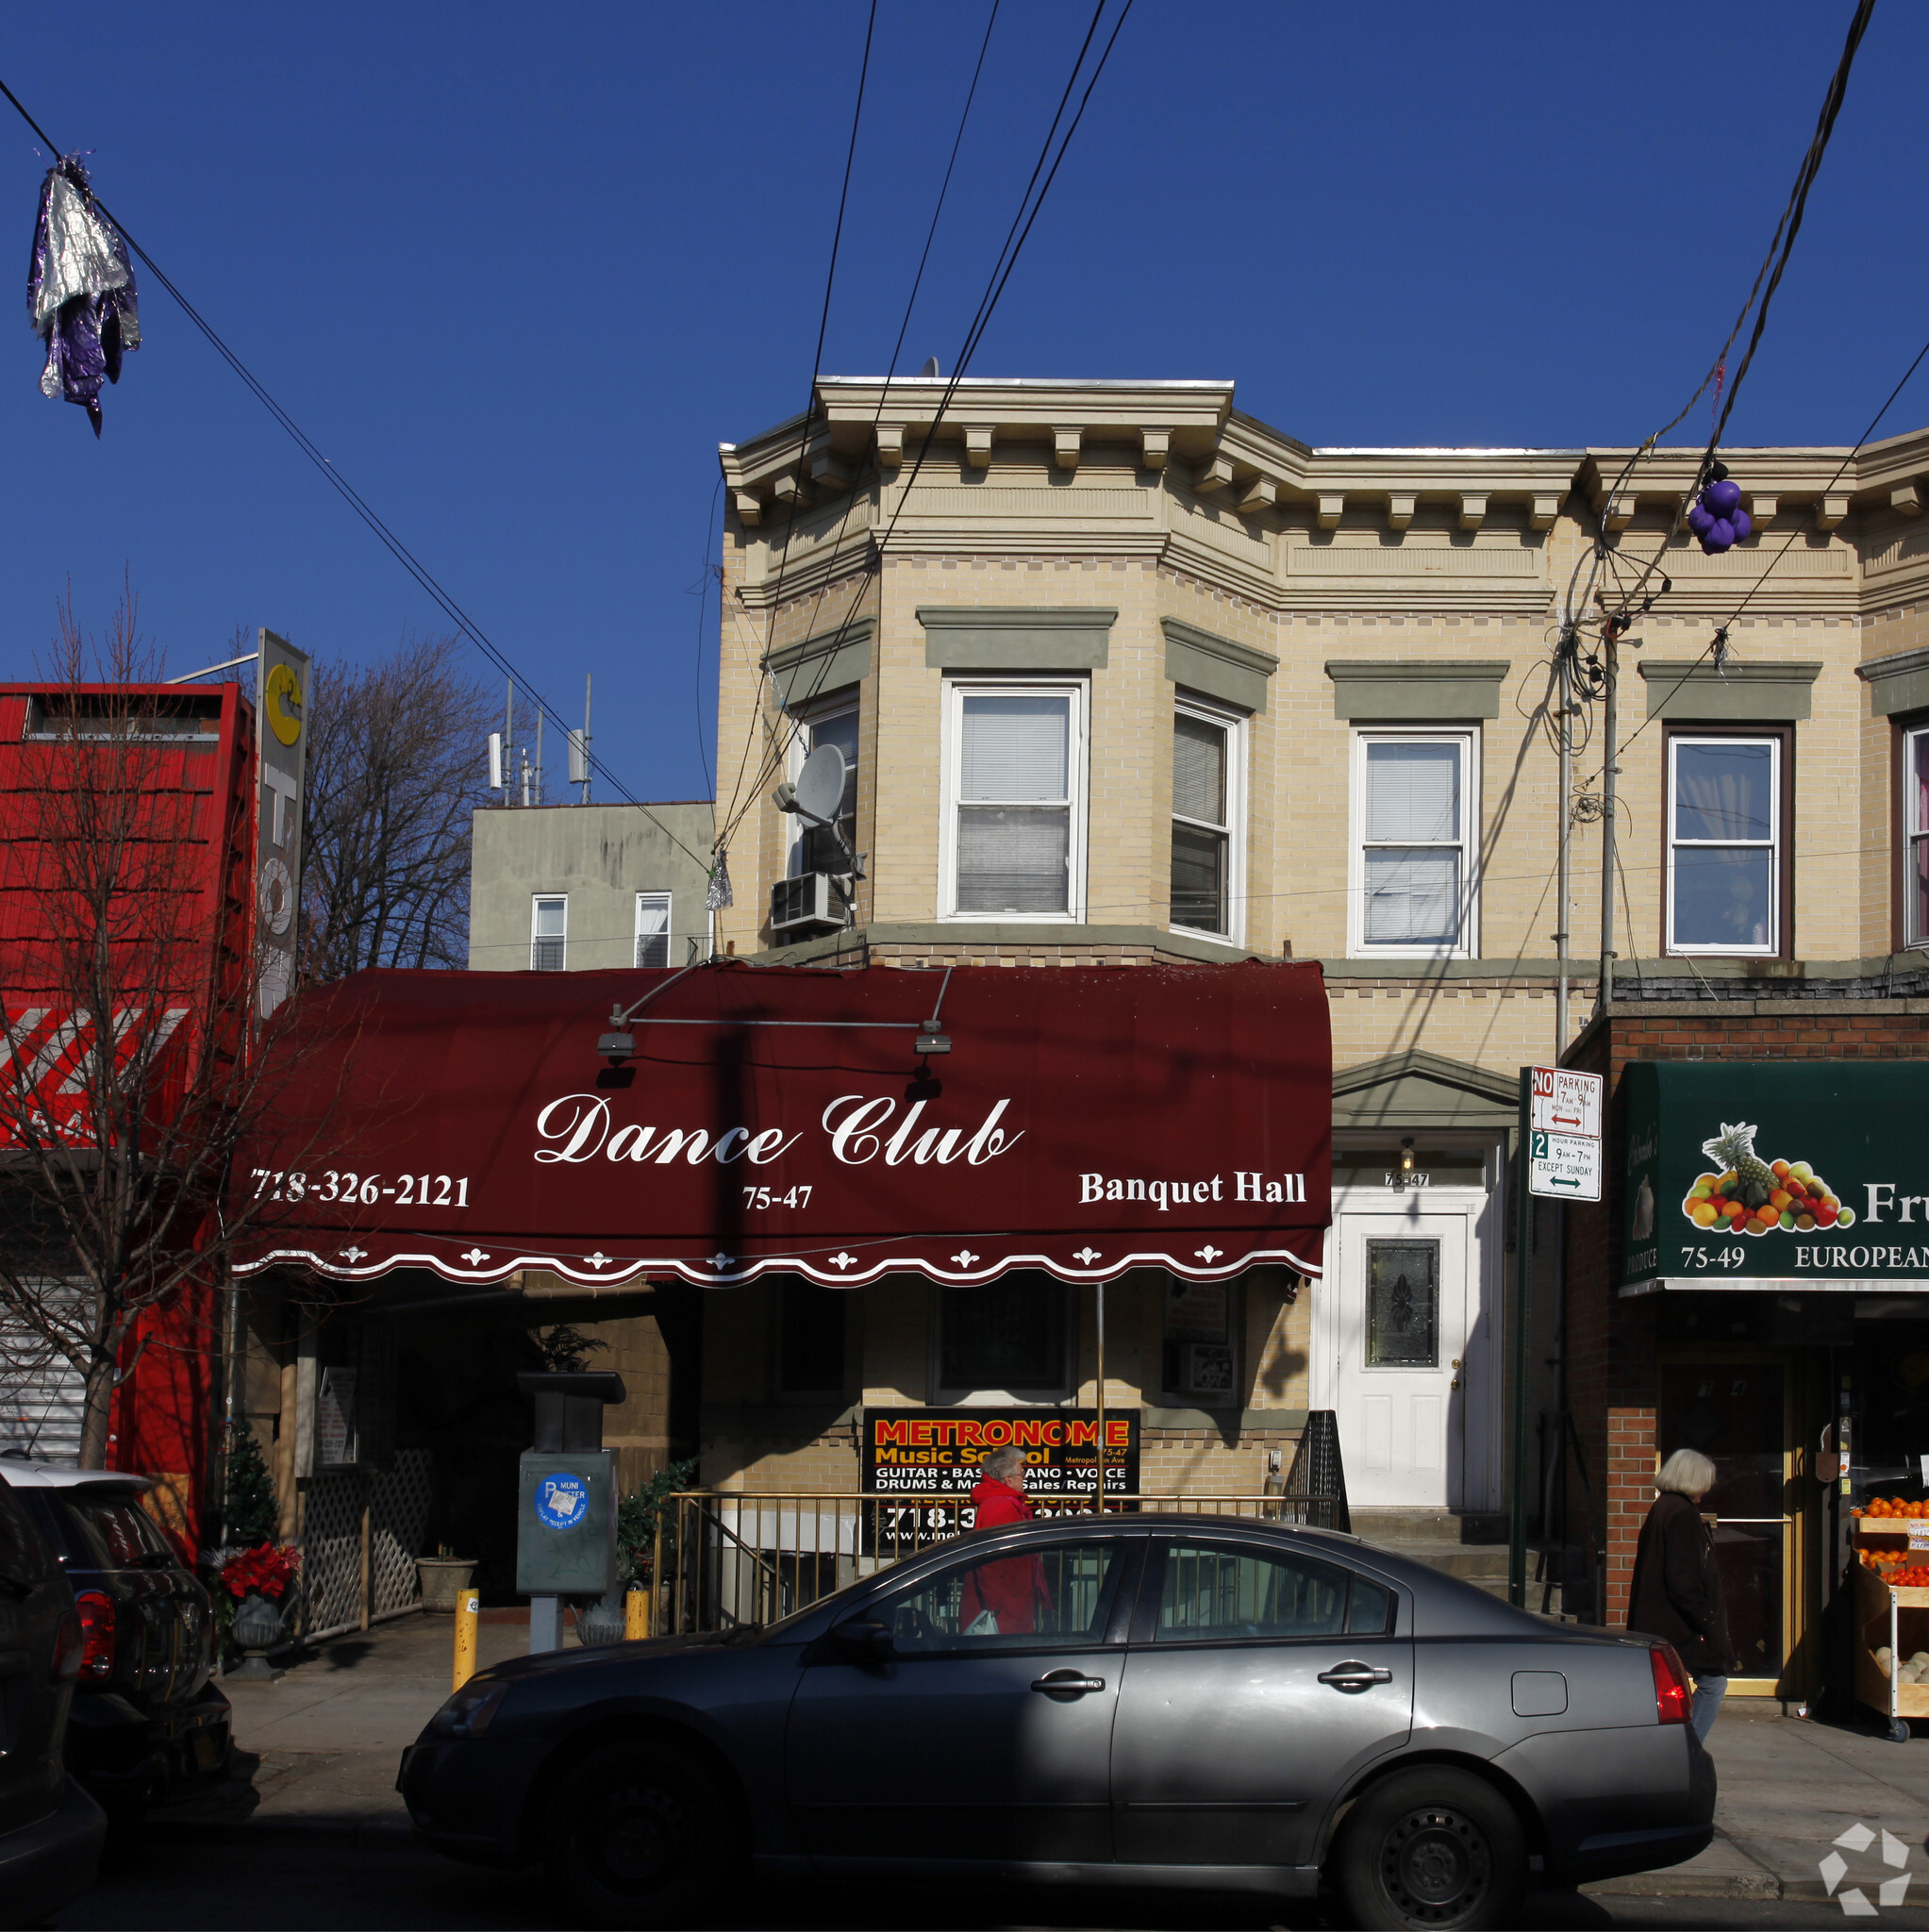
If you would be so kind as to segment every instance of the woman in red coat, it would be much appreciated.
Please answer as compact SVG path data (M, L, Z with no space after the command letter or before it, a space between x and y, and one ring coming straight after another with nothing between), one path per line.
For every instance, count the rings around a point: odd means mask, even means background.
M1033 1554L988 1562L968 1573L962 1586L958 1627L961 1635L1031 1634L1039 1628L1041 1615L1052 1607L1041 1557ZM984 1460L984 1475L972 1491L976 1529L1032 1520L1036 1512L1023 1489L1027 1465L1023 1452L1014 1446L998 1450Z

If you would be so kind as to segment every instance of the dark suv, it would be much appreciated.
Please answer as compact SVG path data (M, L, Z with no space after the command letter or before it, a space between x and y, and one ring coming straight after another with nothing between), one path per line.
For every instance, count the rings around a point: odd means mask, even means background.
M209 1680L213 1655L213 1612L208 1591L183 1563L141 1504L148 1479L117 1473L0 1459L0 1469L55 1554L72 1587L84 1641L67 1745L68 1767L118 1824L134 1821L151 1805L182 1797L226 1775L231 1749L229 1701Z
M34 1924L88 1888L97 1869L107 1826L100 1807L64 1773L61 1747L84 1644L70 1589L45 1541L4 1478L0 1476L0 1924Z

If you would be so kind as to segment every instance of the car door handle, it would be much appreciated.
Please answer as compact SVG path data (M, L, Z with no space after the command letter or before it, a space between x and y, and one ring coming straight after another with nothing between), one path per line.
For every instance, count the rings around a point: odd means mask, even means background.
M1068 1669L1051 1673L1032 1682L1031 1689L1036 1692L1082 1694L1089 1692L1102 1692L1107 1688L1104 1677L1089 1676L1074 1670Z
M1347 1692L1362 1691L1375 1684L1389 1683L1393 1679L1390 1669L1371 1666L1359 1660L1347 1660L1319 1674L1318 1681Z

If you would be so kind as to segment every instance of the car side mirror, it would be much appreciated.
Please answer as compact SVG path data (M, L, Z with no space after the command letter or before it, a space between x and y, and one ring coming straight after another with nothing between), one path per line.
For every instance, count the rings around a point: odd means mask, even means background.
M879 1621L859 1619L846 1622L836 1626L832 1634L844 1654L854 1661L882 1661L895 1654L891 1628Z

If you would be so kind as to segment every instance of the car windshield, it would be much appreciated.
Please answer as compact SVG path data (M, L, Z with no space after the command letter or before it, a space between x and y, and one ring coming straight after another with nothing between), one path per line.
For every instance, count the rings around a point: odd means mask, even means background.
M907 1557L899 1557L876 1564L875 1568L827 1594L817 1597L762 1626L759 1634L763 1639L781 1635L806 1616L815 1614L862 1588L866 1588L899 1566Z

